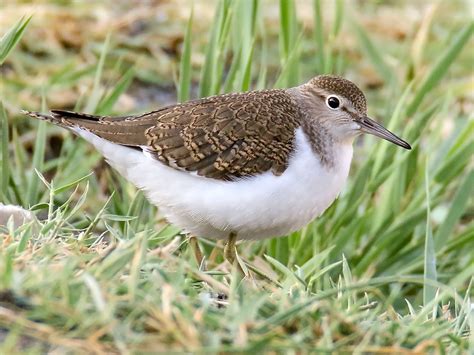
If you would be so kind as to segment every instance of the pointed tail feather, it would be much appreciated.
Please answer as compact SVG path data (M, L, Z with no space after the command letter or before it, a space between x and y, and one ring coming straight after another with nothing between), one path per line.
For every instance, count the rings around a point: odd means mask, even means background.
M58 110L51 110L51 114L43 114L38 112L32 111L22 110L21 113L40 120L43 120L66 127L70 127L76 125L74 121L77 120L95 121L97 122L103 117L93 115L68 111Z
M97 122L106 117L82 113L63 110L59 110L53 109L51 112L53 116L60 117L66 119L78 119L80 120L95 121Z
M147 126L140 126L131 121L126 120L127 117L114 117L100 116L61 110L51 110L51 114L45 114L23 110L22 113L34 118L47 121L65 128L71 129L77 133L77 129L85 130L114 143L130 146L139 146L148 144L144 133Z
M38 112L23 110L21 110L21 113L28 116L32 117L36 119L47 121L52 123L62 125L62 123L60 119L59 118L52 115L43 114Z

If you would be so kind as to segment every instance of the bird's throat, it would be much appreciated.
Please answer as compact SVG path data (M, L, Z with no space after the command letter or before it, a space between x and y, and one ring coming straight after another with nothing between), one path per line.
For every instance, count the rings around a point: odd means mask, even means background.
M311 121L303 120L302 125L302 129L308 140L313 151L321 160L321 164L329 168L333 168L335 165L335 148L336 142L332 136L327 128L322 124L317 121Z

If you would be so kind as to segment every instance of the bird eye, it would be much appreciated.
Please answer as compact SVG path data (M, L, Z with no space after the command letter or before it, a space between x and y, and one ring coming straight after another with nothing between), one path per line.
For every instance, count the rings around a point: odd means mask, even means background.
M332 109L334 110L339 108L340 106L340 101L338 97L336 96L329 96L326 101L327 106Z

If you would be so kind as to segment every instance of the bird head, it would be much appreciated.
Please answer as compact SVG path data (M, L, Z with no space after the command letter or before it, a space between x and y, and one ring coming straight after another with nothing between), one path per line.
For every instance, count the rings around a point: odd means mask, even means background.
M350 140L363 133L368 133L393 143L406 149L412 149L409 144L374 120L368 117L367 112L367 104L365 96L361 90L352 82L348 80L337 76L325 75L321 75L310 80L309 82L298 87L301 94L307 98L311 103L312 109L310 113L313 119L317 120L319 124L323 124L326 130L330 131L335 137L341 140Z

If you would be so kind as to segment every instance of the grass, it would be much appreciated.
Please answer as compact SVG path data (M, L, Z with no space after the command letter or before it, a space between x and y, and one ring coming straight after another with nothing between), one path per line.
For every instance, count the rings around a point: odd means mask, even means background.
M172 41L159 42L175 34L161 32L172 25L157 27L151 13L166 8L143 8L138 20L108 19L108 30L95 37L92 26L81 26L83 5L73 7L66 22L60 21L65 9L57 2L45 10L38 6L31 20L23 6L16 7L17 20L0 42L2 65L0 202L20 205L35 212L39 221L15 229L12 223L0 228L0 352L148 352L152 351L249 352L271 351L282 354L298 347L302 352L405 352L460 353L472 351L474 249L473 196L474 192L472 94L472 38L473 24L462 1L428 5L408 30L394 21L386 34L386 9L403 17L411 9L409 4L374 6L371 2L357 9L345 1L296 3L280 0L275 17L264 13L270 8L258 1L218 1L213 9L197 3L174 20L183 45L173 55ZM368 136L358 140L349 184L330 209L303 230L283 238L239 244L239 252L252 276L241 281L221 258L221 245L211 240L200 240L208 261L208 271L200 270L181 231L167 224L145 197L109 168L89 145L58 128L19 116L19 109L70 108L103 114L120 114L156 108L165 96L174 73L178 100L230 91L299 84L319 72L332 72L350 77L362 85L369 99L369 112L413 144L410 153ZM88 4L91 17L100 12L102 4ZM50 31L44 44L36 39L40 31ZM167 52L155 49L154 44L159 43ZM76 25L87 35L77 35ZM147 102L147 95L159 98Z

